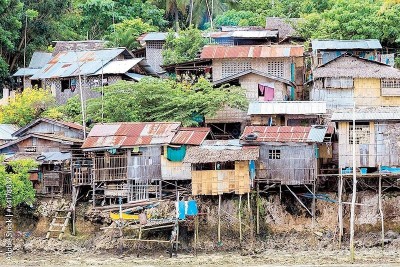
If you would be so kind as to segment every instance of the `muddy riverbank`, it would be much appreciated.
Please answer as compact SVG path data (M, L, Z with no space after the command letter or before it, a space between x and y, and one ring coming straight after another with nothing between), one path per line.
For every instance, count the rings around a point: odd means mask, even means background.
M161 254L143 255L138 258L131 254L125 253L121 255L114 253L94 252L96 253L80 252L71 252L67 253L63 252L45 253L15 253L11 259L7 261L2 255L0 258L1 266L42 266L46 267L53 266L79 266L83 267L90 266L102 266L106 267L117 266L123 267L134 266L224 266L273 266L290 265L301 266L308 265L347 266L351 265L349 258L349 252L346 250L329 250L297 251L275 250L270 249L261 252L244 255L240 251L230 252L224 252L208 254L201 253L196 256L192 254L178 254L178 256L170 258L166 255ZM355 265L376 266L396 266L400 265L400 251L391 249L382 250L378 248L364 249L357 250Z

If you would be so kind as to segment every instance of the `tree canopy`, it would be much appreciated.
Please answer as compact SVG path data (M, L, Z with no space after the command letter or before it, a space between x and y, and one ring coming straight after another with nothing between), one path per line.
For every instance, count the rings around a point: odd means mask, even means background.
M4 164L4 158L0 157L0 206L4 207L8 206L6 200L8 196L7 185L11 185L12 191L11 193L12 205L14 207L22 203L32 204L35 199L35 191L29 178L29 171L33 169L37 168L37 163L33 160L30 159L16 160ZM6 165L7 165L11 168L6 171Z
M200 30L191 27L188 29L179 31L177 35L173 32L169 32L167 36L165 46L164 44L163 54L164 64L169 64L178 63L195 59L202 48L206 43L206 41L202 34Z
M49 90L41 89L33 89L27 88L20 94L16 94L15 99L11 99L10 103L4 106L0 106L0 123L17 124L15 125L23 126L32 120L38 118L42 113L55 104L55 99Z
M166 79L146 78L137 83L128 82L122 81L110 86L104 87L104 103L101 98L91 99L87 101L87 118L94 122L102 122L102 110L104 115L104 122L147 121L179 121L186 125L196 125L197 123L193 117L198 115L205 116L210 116L214 115L216 111L226 105L242 109L247 109L248 103L246 99L244 90L239 87L232 87L214 88L210 82L203 78L193 85ZM57 112L52 112L57 119L67 119L79 122L81 119L80 113L79 98L75 97L70 99L66 105L57 108Z

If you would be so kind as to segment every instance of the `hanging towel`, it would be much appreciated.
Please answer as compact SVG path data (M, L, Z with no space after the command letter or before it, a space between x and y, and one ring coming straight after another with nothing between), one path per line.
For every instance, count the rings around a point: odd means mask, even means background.
M262 93L261 96L263 95L264 97L264 101L270 101L274 100L274 83L262 83L257 87L259 87L259 91Z

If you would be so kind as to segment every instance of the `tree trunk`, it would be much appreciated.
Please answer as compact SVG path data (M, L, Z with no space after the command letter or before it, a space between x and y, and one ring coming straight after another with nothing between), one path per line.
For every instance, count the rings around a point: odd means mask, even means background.
M189 15L189 28L192 24L193 12L193 8L194 0L190 0Z
M178 32L179 28L179 17L178 8L175 4L174 10L175 24L175 31Z

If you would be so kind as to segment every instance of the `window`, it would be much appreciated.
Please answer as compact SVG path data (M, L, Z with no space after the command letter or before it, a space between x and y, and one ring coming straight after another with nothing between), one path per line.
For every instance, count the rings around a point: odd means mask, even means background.
M217 162L216 165L216 170L234 170L235 168L235 162L233 161L230 161L226 162Z
M276 149L271 149L273 150L269 150L268 158L271 159L280 159L281 157L281 151Z
M353 78L347 77L332 77L328 78L325 78L325 88L353 88Z
M381 90L382 96L400 96L400 79L381 79Z
M223 78L242 72L251 69L251 63L247 61L223 61L222 64L222 78Z
M165 43L164 41L147 41L146 46L146 48L155 49L163 49L163 47Z
M200 164L195 164L194 168L196 171L209 170L215 170L215 164L213 163L198 163Z
M369 144L370 142L370 127L368 122L356 122L355 128L356 138L356 144ZM349 144L353 144L353 124L351 121L349 124Z
M283 61L272 61L267 63L267 73L274 76L279 77L284 77L284 65Z
M61 82L61 92L64 92L66 90L71 90L71 92L74 92L76 88L77 82L76 84L76 79L62 79Z

